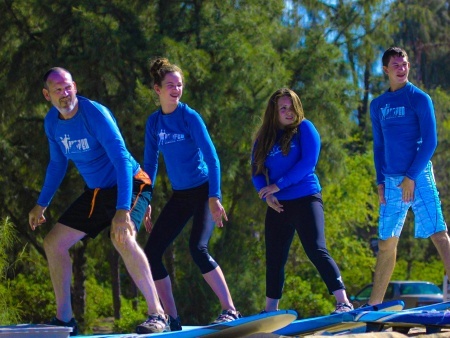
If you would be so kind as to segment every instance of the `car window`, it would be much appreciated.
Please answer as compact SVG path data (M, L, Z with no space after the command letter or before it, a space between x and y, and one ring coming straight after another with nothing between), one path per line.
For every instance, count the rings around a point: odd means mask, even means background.
M409 284L405 284L401 285L400 290L400 294L404 295L413 294L440 294L442 293L440 289L436 285L432 284L420 283L411 283Z
M372 285L368 286L362 290L361 291L361 292L356 295L355 300L362 301L368 300L370 297L372 290Z
M394 287L392 283L390 283L387 288L384 298L385 299L392 299L394 296Z

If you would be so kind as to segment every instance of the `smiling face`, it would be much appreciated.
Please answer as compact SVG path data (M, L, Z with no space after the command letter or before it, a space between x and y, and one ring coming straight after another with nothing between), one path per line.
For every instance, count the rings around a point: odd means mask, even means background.
M48 77L46 82L46 86L43 90L43 94L47 101L51 102L54 107L60 112L60 116L64 119L68 119L72 117L76 114L78 101L76 96L77 90L76 85L70 74L62 70L58 70L51 73Z
M387 66L383 66L383 71L387 74L389 78L390 86L391 91L395 91L405 86L408 81L408 78L410 67L407 56L402 56L392 55Z
M161 105L163 112L167 114L172 112L176 109L179 102L181 98L183 91L183 82L181 74L178 72L170 72L165 75L164 80L161 81L161 86L155 84L154 87L156 93L158 94Z
M295 113L293 109L293 104L291 98L287 96L282 96L277 100L278 118L279 126L282 130L283 129L287 126L291 125L295 120Z

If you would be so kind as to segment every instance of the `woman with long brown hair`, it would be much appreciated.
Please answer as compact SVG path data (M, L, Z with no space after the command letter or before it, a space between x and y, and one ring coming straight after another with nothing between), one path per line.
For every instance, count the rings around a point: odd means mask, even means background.
M347 297L339 269L327 250L324 229L324 215L320 184L315 171L320 151L320 136L313 123L305 118L301 101L297 94L288 88L281 88L271 95L264 114L262 123L256 133L252 154L252 179L259 196L268 204L265 221L266 263L266 302L265 311L276 311L281 298L285 275L284 268L295 232L297 233L308 257L318 270L329 291L336 299L336 308L333 313L347 312L354 309Z

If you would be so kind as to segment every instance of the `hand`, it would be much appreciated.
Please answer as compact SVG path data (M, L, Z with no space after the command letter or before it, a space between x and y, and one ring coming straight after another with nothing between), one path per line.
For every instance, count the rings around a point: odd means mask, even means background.
M271 184L261 189L258 193L258 194L261 199L265 198L269 195L273 194L279 191L281 191L280 190L277 185L273 184Z
M37 227L46 222L46 218L43 215L47 207L43 207L39 205L36 205L29 213L29 224L32 230L34 231Z
M216 197L213 197L209 198L209 208L214 220L215 224L219 227L223 227L223 225L222 216L227 222L228 220L225 210L221 204L220 200Z
M280 213L284 211L283 206L274 195L268 195L266 198L266 202L269 206L270 207L279 213Z
M385 194L385 184L383 183L378 185L378 189L379 203L384 205L385 203L386 205Z
M399 186L402 190L402 200L405 202L412 202L414 199L415 181L414 181L407 177L405 177Z
M130 217L130 213L128 210L124 210L118 209L116 212L112 220L111 229L111 235L115 236L115 240L120 243L125 243L128 236L134 235L135 229Z
M151 219L151 215L152 209L151 205L148 205L148 207L146 211L144 219L144 223L146 230L147 233L151 233L153 226L152 220Z

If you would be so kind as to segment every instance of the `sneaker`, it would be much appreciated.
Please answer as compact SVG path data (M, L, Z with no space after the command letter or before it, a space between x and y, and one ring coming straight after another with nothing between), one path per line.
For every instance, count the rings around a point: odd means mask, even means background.
M228 322L241 318L242 318L242 315L237 311L229 309L230 310L223 310L216 320L215 320L210 324L217 324L221 323Z
M170 331L181 331L182 329L181 323L180 316L177 316L177 318L173 318L173 317L169 315Z
M71 331L70 336L76 336L78 333L78 326L76 321L73 317L69 322L65 322L60 320L56 317L55 317L49 322L45 324L56 326L67 327L71 327L72 329L72 333Z
M350 303L337 303L336 305L336 309L330 314L338 314L348 312L354 310L353 305Z
M158 313L148 315L148 319L144 322L136 327L136 333L141 334L151 333L170 332L169 319L168 315L162 315Z

